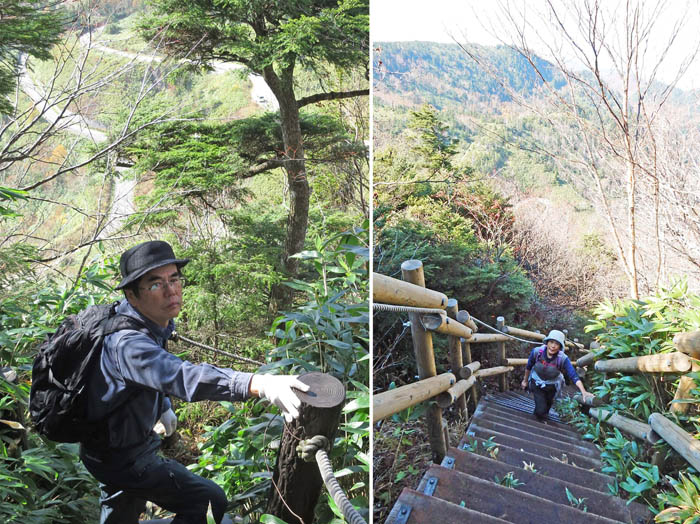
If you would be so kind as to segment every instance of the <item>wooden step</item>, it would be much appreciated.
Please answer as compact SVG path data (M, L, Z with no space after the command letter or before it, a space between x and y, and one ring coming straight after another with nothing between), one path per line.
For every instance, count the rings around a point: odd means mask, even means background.
M596 471L579 467L571 464L565 463L540 455L526 452L503 444L498 444L499 451L495 460L518 467L524 467L524 463L533 464L540 474L586 486L602 493L609 493L607 485L614 483L614 478ZM465 435L457 448L467 450L471 444L479 444L479 454L484 454L485 439Z
M531 432L533 434L540 435L545 437L556 438L565 441L575 443L580 446L586 447L599 454L599 450L593 443L581 440L582 438L581 434L568 431L561 431L561 429L551 426L546 422L539 422L533 417L527 419L523 419L511 416L503 412L493 410L485 405L480 405L472 416L481 419L485 419L502 424L509 425L515 429L519 429Z
M528 422L536 420L533 414L534 408L526 411L519 411L488 400L485 400L479 403L481 405L483 402L485 410L498 412L517 420ZM542 424L573 435L581 435L574 428L563 423L550 420L546 420Z
M473 417L469 427L477 426L485 430L490 430L496 432L547 446L559 450L568 454L573 454L594 459L600 461L600 453L597 448L588 446L580 445L558 435L554 432L544 434L540 431L538 431L537 422L533 422L530 428L523 428L498 422L483 416L477 417Z
M408 488L404 488L386 520L386 524L410 524L433 523L437 517L442 523L497 524L506 524L506 521L467 508Z
M650 511L644 506L633 502L628 505L624 500L607 493L602 493L584 486L579 483L555 478L498 461L488 457L468 452L455 448L450 448L447 455L443 461L443 465L485 480L493 481L495 476L502 480L509 472L513 472L513 476L521 483L514 489L547 499L559 504L570 505L565 489L578 499L583 498L589 513L632 524L646 524L652 517Z
M484 399L488 402L506 407L515 411L518 411L524 414L533 414L535 406L534 399L520 395L508 395L504 393L496 395L487 395ZM547 415L547 419L550 421L562 424L564 424L557 412L552 408Z
M464 473L442 467L434 464L426 471L417 491L434 490L433 496L456 504L464 501L467 508L513 523L526 524L558 523L575 524L613 524L619 521L585 512L569 505L559 504L547 499L536 496Z
M537 440L530 438L524 438L516 437L491 429L483 427L472 421L467 430L467 435L479 437L487 440L491 438L494 443L506 445L512 448L520 450L540 456L558 460L584 468L600 469L602 466L602 462L594 458L581 455L563 447L561 444L556 445L544 444Z

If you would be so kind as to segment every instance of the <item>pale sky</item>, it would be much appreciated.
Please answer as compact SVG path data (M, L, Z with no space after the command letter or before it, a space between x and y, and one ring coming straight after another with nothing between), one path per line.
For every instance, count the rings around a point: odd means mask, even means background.
M451 33L458 40L493 45L499 42L487 29L499 14L495 0L371 0L371 33L372 41L408 41L413 40L452 43ZM689 51L696 48L700 39L700 0L668 0L665 7L655 15L656 22L649 50L650 63L657 55L662 42L666 42L674 23L681 17L685 24L663 63L658 78L668 83L683 59L687 58ZM551 45L556 45L555 40L549 36L541 23L535 24L539 17L533 15L544 10L545 2L541 0L505 0L517 10L525 6L531 15L525 18L533 26L528 29L533 38L532 45L537 51L542 44L535 44L538 37ZM700 88L700 54L678 84L682 89ZM624 12L625 2L620 0L602 0L602 5L619 13ZM645 0L643 8L647 11L658 3L654 0ZM495 32L503 37L505 24L497 24ZM617 28L606 29L606 34L617 34Z

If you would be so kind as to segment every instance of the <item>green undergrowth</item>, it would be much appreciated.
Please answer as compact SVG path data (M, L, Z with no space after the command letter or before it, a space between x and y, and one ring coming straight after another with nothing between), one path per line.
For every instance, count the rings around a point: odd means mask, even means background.
M663 441L654 445L640 441L597 419L582 414L574 400L559 401L559 408L582 433L584 439L594 442L601 450L601 457L604 463L603 472L614 476L615 480L608 486L611 494L645 503L657 515L656 522L700 523L700 506L695 502L700 479L698 472ZM680 281L652 296L640 299L601 303L593 311L594 317L585 329L594 334L601 347L596 353L598 359L611 359L674 352L673 336L681 332L691 332L700 329L700 296L690 292L685 281ZM605 409L647 424L650 413L660 413L696 438L700 433L700 418L697 405L700 401L700 389L694 388L685 402L688 406L686 413L675 413L670 411L671 406L679 402L673 399L681 375L659 374L641 374L635 375L615 373L602 374L593 372L588 387L598 396L609 399ZM700 381L700 373L690 372L687 376Z
M0 280L1 287L12 291L0 297L0 365L18 369L19 379L17 386L0 379L0 516L3 522L37 523L79 523L98 520L98 486L77 458L77 446L53 444L44 440L28 426L27 407L32 359L36 345L68 315L91 305L121 298L111 287L118 279L118 262L98 250L84 267L75 285L65 281L41 278L27 265L12 266L15 278L25 281L25 286L5 288L8 283ZM342 381L346 389L346 401L330 457L335 474L349 499L366 518L369 501L369 400L368 223L360 227L309 241L309 249L297 255L302 260L303 278L287 282L296 292L295 306L276 317L267 336L274 343L261 344L252 356L266 362L260 371L285 374L318 371L330 373ZM187 467L220 483L231 500L230 512L243 516L243 522L273 521L263 516L271 485L271 477L283 424L276 408L256 399L234 404L222 402L220 410L194 405L178 406L179 431L198 444L198 454ZM316 509L316 523L340 523L339 510L325 490ZM215 355L202 355L173 344L180 357L219 364ZM231 362L222 357L224 367ZM236 331L227 334L232 340Z

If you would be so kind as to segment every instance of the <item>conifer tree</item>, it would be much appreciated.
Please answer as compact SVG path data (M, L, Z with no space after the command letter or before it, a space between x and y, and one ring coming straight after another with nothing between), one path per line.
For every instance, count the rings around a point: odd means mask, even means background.
M26 54L39 59L49 59L51 47L59 41L61 31L67 17L64 12L55 8L56 3L44 0L3 0L0 4L0 115L10 113L13 109L12 103L7 97L16 87L21 68L20 55Z
M304 146L300 124L300 108L318 102L367 95L370 90L364 89L342 92L323 92L303 97L298 96L295 90L295 70L302 67L314 71L330 65L343 69L362 67L368 69L369 43L369 0L229 0L222 2L211 0L151 0L153 11L142 23L143 36L161 41L161 49L174 57L200 61L205 64L218 61L239 63L263 77L278 102L284 150L277 155L251 167L256 173L280 167L285 170L290 194L290 205L282 264L286 273L291 276L298 271L298 259L289 256L302 251L308 223L310 189L306 172ZM284 301L278 288L273 299Z

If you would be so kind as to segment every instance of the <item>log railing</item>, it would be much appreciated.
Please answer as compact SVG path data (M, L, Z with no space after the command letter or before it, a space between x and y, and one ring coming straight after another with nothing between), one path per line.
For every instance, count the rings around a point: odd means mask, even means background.
M615 359L596 360L598 353L593 351L578 359L577 365L581 367L593 366L595 371L605 373L613 372L632 374L670 374L681 375L674 399L670 408L672 414L685 414L692 399L690 392L697 387L694 380L688 373L700 370L700 335L700 331L687 333L679 333L672 339L678 351L671 353L663 353ZM700 466L700 442L683 429L661 413L651 413L647 424L598 407L588 408L589 415L607 423L634 437L653 444L662 439L697 470ZM601 405L599 398L587 405ZM579 396L579 403L584 404Z
M390 304L409 312L413 345L419 378L417 382L373 395L373 423L427 400L435 400L429 407L426 415L430 442L434 460L438 462L444 457L449 444L442 417L442 410L455 403L461 417L467 418L466 394L471 388L471 396L476 404L478 381L486 377L499 376L501 390L506 387L506 374L527 363L527 358L506 358L505 343L517 337L540 342L546 337L542 334L505 325L502 318L498 319L498 333L478 333L477 325L467 311L459 311L457 300L448 298L444 293L426 288L422 263L416 260L408 260L401 265L403 281L373 272L373 298L376 310L380 304ZM675 335L674 342L677 352L617 359L597 360L596 343L591 343L590 351L572 362L583 377L587 367L603 373L662 374L682 374L674 400L670 409L672 413L681 414L687 411L690 392L697 385L688 373L700 370L700 364L694 359L700 359L700 331ZM646 424L600 407L605 404L604 399L595 398L586 402L589 415L611 425L632 436L651 443L663 439L695 468L700 470L700 442L662 414L653 412ZM483 370L479 361L472 361L471 344L498 343L500 365ZM448 335L450 372L438 375L432 340L433 333ZM585 350L583 346L575 341L566 340L567 349Z
M455 403L460 418L467 419L467 392L471 389L471 397L476 405L478 382L487 377L499 377L500 389L505 391L507 373L513 372L515 366L525 366L527 358L506 359L505 343L518 336L535 342L545 339L542 334L507 326L501 316L498 320L498 328L502 333L478 333L477 324L467 311L459 311L457 299L447 297L444 293L426 288L422 261L408 260L401 265L402 280L377 273L372 275L374 310L401 311L409 314L414 353L418 371L418 381L390 390L373 394L372 422L377 422L403 410L429 400L435 400L429 406L425 416L434 461L440 462L446 453L449 443L442 415L444 409ZM471 344L498 342L499 358L496 366L484 369L479 361L472 361ZM438 375L433 348L433 334L446 335L448 339L450 372ZM578 348L583 346L567 340L567 347Z

